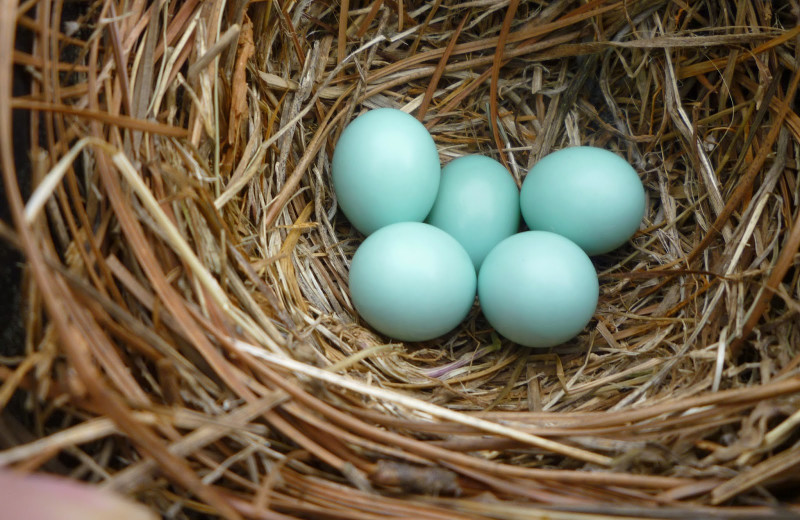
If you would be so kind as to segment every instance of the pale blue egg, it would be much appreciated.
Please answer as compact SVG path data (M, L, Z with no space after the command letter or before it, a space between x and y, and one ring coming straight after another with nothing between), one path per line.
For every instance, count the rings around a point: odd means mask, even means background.
M581 146L563 149L545 156L528 172L521 189L520 200L522 216L530 229L549 231L565 236L576 243L590 255L606 253L620 246L630 239L639 227L645 212L645 191L637 173L626 160L605 149Z
M357 250L352 260L349 275L349 286L352 302L361 317L375 329L393 338L406 341L421 341L435 338L452 330L465 318L474 302L477 282L475 270L468 254L455 239L440 229L424 223L406 222L386 226L367 237Z
M443 167L438 196L428 217L427 222L445 231L458 240L469 254L477 271L490 250L502 240L518 231L520 218L519 203L519 191L512 177L502 164L491 158L478 155L459 157Z
M529 347L551 347L562 343L579 334L592 318L598 302L599 284L592 262L583 250L571 241L557 234L541 231L528 231L511 236L500 243L487 255L480 270L478 284L478 297L484 316L497 332L514 342Z
M415 118L399 110L388 108L370 110L358 117L346 127L335 147L332 163L333 183L339 206L352 225L366 235L382 227L396 222L415 221L420 222L425 219L434 203L440 182L441 171L438 153L434 141L425 127Z

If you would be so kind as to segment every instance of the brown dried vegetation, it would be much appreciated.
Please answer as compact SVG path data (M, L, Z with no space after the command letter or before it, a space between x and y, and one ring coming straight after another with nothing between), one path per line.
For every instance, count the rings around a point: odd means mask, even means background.
M62 1L3 2L0 25L0 150L12 222L2 224L2 237L26 254L25 352L2 358L0 397L4 434L0 465L66 473L128 494L173 518L197 518L197 511L233 518L605 519L638 518L790 517L800 514L800 318L800 118L796 102L800 68L800 7L796 0L457 1L267 1L93 2L67 22ZM626 247L596 259L602 296L596 318L576 340L550 351L523 350L495 336L476 308L463 325L447 337L424 344L391 344L358 321L347 296L347 265L361 238L336 211L328 167L342 128L361 111L387 105L418 115L435 137L443 162L467 153L484 153L504 162L519 183L539 157L575 143L605 147L627 158L641 175L650 198L643 228ZM33 194L24 201L17 186L12 143L29 131ZM11 69L30 78L30 94L12 96ZM29 112L30 128L11 128L12 108ZM30 33L31 48L14 50L15 34Z

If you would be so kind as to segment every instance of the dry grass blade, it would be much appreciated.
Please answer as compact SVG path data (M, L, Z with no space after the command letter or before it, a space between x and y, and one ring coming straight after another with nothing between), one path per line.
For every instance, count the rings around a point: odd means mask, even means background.
M582 450L573 448L532 435L526 434L495 423L453 412L445 408L378 388L370 387L362 384L307 365L268 354L253 346L238 342L237 347L268 362L321 380L366 395L403 406L411 410L428 414L434 417L459 423L490 433L506 436L515 440L580 460L604 466L610 465L611 460L606 457Z
M48 112L56 112L96 120L119 127L144 132L163 135L169 137L186 137L188 134L186 130L168 125L117 114L111 114L107 112L46 103L22 99L14 99L11 104L12 108Z
M436 89L458 38L468 18L468 15L463 18L454 32L432 76L421 103L417 111L417 117L420 121L424 121L429 105L436 91Z
M495 144L502 162L507 169L509 167L504 150L503 142L500 137L500 132L497 119L498 117L498 83L502 61L502 57L505 47L507 38L519 4L519 0L510 0L498 37L497 48L495 52L491 76L489 100L490 112L490 122Z

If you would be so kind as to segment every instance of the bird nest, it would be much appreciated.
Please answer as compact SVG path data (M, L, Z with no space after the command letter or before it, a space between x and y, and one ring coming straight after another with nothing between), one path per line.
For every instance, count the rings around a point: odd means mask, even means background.
M0 402L5 430L0 466L62 474L128 495L168 518L494 519L748 518L791 516L799 514L800 414L800 118L794 109L800 72L800 7L796 1L438 1L96 2L4 2L0 35L0 141L8 217L1 236L24 256L24 342L2 356ZM433 341L403 344L381 336L358 318L347 293L348 265L362 238L338 211L329 172L333 149L345 125L364 110L392 106L418 117L432 133L443 163L465 154L482 153L503 162L519 184L535 161L557 149L580 144L606 148L626 158L640 174L649 198L639 232L624 247L593 259L600 279L600 300L594 319L576 339L554 349L524 349L495 334L476 306L457 330Z

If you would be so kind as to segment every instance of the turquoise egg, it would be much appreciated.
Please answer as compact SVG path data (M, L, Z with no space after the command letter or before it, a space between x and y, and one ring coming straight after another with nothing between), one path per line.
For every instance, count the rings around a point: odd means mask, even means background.
M571 147L549 154L539 161L528 173L521 188L520 201L522 216L530 229L549 231L565 236L580 246L589 256L606 253L624 244L638 229L645 212L645 192L637 173L626 160L607 150L593 147Z
M486 257L479 273L478 286L478 297L484 316L497 332L514 342L529 347L551 347L562 343L579 334L592 318L598 302L599 284L593 264L584 251L571 241L557 234L541 231L527 231L509 237L496 246Z
M407 341L421 341L435 338L453 329L466 317L474 302L476 291L477 277L469 255L455 239L440 229L424 223L406 222L386 226L367 237L357 250L351 262L349 277L349 286L352 303L362 318L375 329L395 339Z
M469 254L477 271L490 250L502 240L518 231L520 218L519 203L519 191L512 177L502 164L488 157L477 155L471 155L455 159L446 165L443 169L438 195L431 211L427 218L427 222L445 231L458 240Z
M380 108L365 113L353 120L345 129L335 147L332 162L333 183L339 206L344 214L355 228L367 235L382 227L396 222L415 221L420 222L424 220L432 207L437 194L441 173L438 153L434 141L425 127L415 118L399 110L387 108Z

